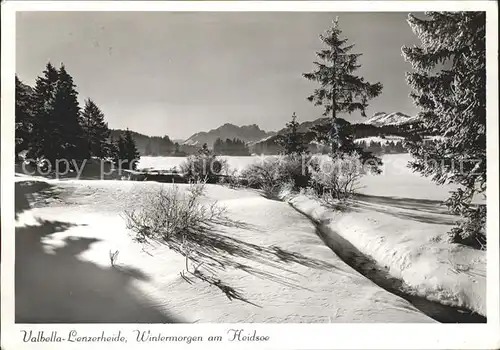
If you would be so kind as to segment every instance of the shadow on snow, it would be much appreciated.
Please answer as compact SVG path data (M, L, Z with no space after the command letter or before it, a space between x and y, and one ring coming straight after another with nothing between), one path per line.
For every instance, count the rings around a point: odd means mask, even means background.
M66 222L38 220L38 224L16 228L15 239L15 323L172 323L185 322L174 316L164 313L151 304L132 284L135 279L144 280L148 278L143 272L133 268L123 267L103 268L91 262L80 260L77 256L88 249L98 238L67 237L64 246L54 249L52 254L47 252L42 239L50 234L66 231L77 224Z

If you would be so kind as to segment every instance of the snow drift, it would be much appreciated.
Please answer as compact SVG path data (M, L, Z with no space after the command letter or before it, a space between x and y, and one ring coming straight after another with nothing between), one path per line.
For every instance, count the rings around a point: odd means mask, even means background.
M328 209L316 200L302 194L289 199L289 204L315 221L324 235L334 240L336 244L342 244L336 249L349 250L356 250L371 258L383 268L387 269L390 275L403 281L408 288L408 292L448 305L464 308L486 316L486 253L462 245L447 243L444 237L456 218L442 213L427 202L423 202L428 206L428 212L423 213L423 209L419 210L415 201L406 209L400 201L390 201L377 203L377 197L367 197L352 203L351 207L343 211ZM339 235L342 239L335 239L334 235Z

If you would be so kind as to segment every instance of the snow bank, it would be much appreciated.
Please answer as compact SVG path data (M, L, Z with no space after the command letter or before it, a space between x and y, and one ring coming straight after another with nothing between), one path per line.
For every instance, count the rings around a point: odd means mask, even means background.
M382 267L388 269L390 275L403 281L412 293L443 304L469 309L486 317L486 252L476 250L460 245L445 242L443 237L453 224L453 216L433 212L431 208L419 208L415 201L414 208L398 206L399 202L386 204L367 203L366 201L356 201L350 209L341 212L328 209L315 200L303 195L299 195L288 200L291 205L318 223L323 235L330 236L339 235L343 239L333 239L334 243L342 245L336 249L355 249L374 260Z

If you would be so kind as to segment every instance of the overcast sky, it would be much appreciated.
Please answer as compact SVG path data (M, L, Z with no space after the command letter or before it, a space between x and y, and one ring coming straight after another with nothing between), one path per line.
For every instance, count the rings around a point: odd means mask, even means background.
M398 111L412 115L417 111L408 95L409 90L405 82L405 72L412 68L401 57L401 47L418 43L405 20L408 13L311 13L205 12L191 13L143 12L23 12L17 16L17 74L23 82L32 85L49 60L58 67L62 61L74 79L82 102L87 97L92 98L102 109L111 128L127 128L146 134L185 139L195 132L206 131L226 123L240 125L257 124L265 130L279 130L295 111L300 121L313 120L321 116L322 110L306 100L316 85L304 79L302 73L312 71L316 51L322 47L319 36L337 15L344 34L355 45L355 51L364 53L359 62L364 66L357 72L373 83L379 81L384 85L382 95L372 101L368 113ZM362 119L357 113L346 118L351 121Z

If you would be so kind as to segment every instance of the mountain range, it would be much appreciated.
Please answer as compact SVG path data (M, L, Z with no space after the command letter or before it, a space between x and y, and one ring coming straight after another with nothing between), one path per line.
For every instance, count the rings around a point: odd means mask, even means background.
M417 117L412 117L400 112L388 113L380 112L375 114L363 123L351 123L341 118L337 118L339 122L349 129L354 138L361 142L367 138L383 139L387 136L391 137L395 137L401 140L408 137L412 134L416 133L424 135L420 130L419 121ZM300 124L298 128L298 132L302 133L305 141L309 146L310 152L322 152L324 145L318 144L315 140L316 133L312 131L312 127L323 125L327 126L331 120L328 116L311 121L307 121ZM286 133L287 129L283 128L275 135L256 141L247 144L251 153L260 154L276 154L280 152L280 147L277 141L279 135Z
M194 134L182 143L186 145L201 147L206 142L208 147L212 147L217 138L226 139L239 139L245 142L250 146L262 141L266 140L277 134L282 134L286 132L286 127L276 132L271 131L267 132L263 130L256 124L246 125L240 127L229 123L227 123L217 128L206 132L199 132ZM385 113L387 112L378 112L361 124L372 125L377 127L390 126L398 126L416 122L416 117L409 116L400 112ZM310 121L301 122L297 131L303 133L309 131L313 126L323 124L329 121L329 117L325 117Z
M230 139L238 139L247 143L257 141L276 134L276 132L267 132L263 130L256 124L246 125L240 127L229 123L227 123L217 128L206 132L199 132L194 134L182 143L185 145L196 146L200 147L206 143L209 148L212 148L215 141L219 138L223 140Z
M367 120L364 124L368 124L377 126L398 125L402 125L410 123L417 121L417 117L413 116L413 117L400 112L387 113L385 112L376 112L372 117Z
M140 153L144 155L177 155L181 156L194 153L206 143L209 148L213 148L215 141L219 138L223 140L230 139L238 139L245 142L251 153L275 154L280 151L277 142L278 135L286 133L286 128L276 131L265 131L255 124L241 126L228 123L207 132L202 131L194 134L184 141L180 140L171 140L167 137L151 137L133 132L132 135L136 142ZM362 123L350 123L340 118L344 122L350 127L355 139L360 139L369 137L392 136L406 137L418 129L418 119L400 112L378 112ZM314 134L311 130L314 126L327 124L331 120L329 116L299 123L298 132L303 133L310 144L315 147L314 142ZM116 139L123 130L112 130L112 136Z

